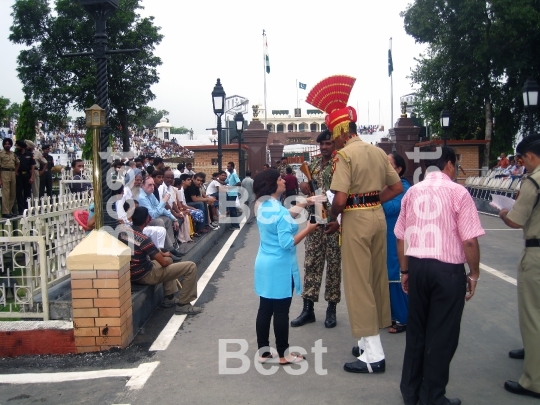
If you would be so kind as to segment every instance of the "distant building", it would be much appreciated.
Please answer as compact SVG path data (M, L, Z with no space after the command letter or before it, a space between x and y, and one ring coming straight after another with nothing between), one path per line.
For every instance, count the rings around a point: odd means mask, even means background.
M171 141L170 132L172 126L165 117L162 117L160 121L155 127L155 133L156 137L164 141Z

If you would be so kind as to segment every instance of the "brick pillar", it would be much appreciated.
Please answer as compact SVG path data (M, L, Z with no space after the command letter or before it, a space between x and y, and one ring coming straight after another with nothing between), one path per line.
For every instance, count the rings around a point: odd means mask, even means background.
M253 119L243 134L244 142L248 148L247 167L251 171L253 176L255 176L257 172L262 171L264 163L268 163L266 154L268 137L269 131L265 129L263 124L257 119Z
M283 155L284 146L286 145L281 144L279 140L278 139L274 139L273 143L269 144L268 147L270 151L271 159L271 166L272 166L276 165L276 161L281 160L281 159Z
M67 259L67 266L71 273L73 320L74 327L75 345L79 353L83 352L102 351L115 347L126 348L133 339L131 287L130 280L130 263L131 253L129 248L114 237L103 231L93 231L70 253Z

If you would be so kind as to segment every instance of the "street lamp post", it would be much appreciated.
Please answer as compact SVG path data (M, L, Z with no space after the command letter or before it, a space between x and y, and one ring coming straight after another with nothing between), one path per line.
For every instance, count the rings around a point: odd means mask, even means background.
M218 152L217 156L218 162L218 171L222 171L222 125L221 118L225 111L225 99L226 95L219 78L212 92L212 98L214 114L217 116L217 124L218 146Z
M243 129L244 123L244 118L242 113L238 112L234 117L234 119L236 126L236 131L238 135L238 151L239 173L240 179L243 179L245 176L245 169L243 153L242 148L242 135L244 128Z
M443 130L443 144L445 148L447 145L447 132L449 128L450 124L450 117L451 115L449 110L443 109L441 112L440 119L440 123Z
M534 131L533 118L532 120L533 109L537 106L538 102L538 97L539 87L536 81L530 78L526 82L522 90L525 109L527 110L528 119L529 135L533 135Z

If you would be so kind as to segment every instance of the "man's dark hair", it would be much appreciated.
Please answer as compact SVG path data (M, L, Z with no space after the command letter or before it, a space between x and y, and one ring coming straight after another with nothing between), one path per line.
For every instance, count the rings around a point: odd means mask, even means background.
M174 178L173 185L173 186L178 188L179 186L180 188L181 182L181 178Z
M286 160L287 160L287 157L285 156L284 155L281 159L281 161Z
M270 165L268 164L264 164L263 167L270 168Z
M155 157L153 161L153 165L156 166L162 163L163 163L163 158L159 157Z
M27 145L24 140L16 140L16 146L19 146L21 148L25 148L26 150L27 146Z
M212 177L216 177L221 173L219 172L214 172L212 175Z
M158 169L154 169L151 175L154 178L158 176L164 176L164 172L163 171Z
M41 147L42 151L46 149L50 149L50 145L46 144L43 144Z
M286 169L286 173L288 174L292 174L292 169L291 167L287 167Z
M349 133L352 134L357 134L357 127L356 123L351 121L350 123L349 121Z
M73 168L75 167L77 163L82 162L84 161L81 159L76 159L72 161L71 166Z
M530 152L534 154L540 158L540 134L535 134L526 137L518 144L516 150L517 154L523 156L525 153Z
M185 165L187 166L188 165L193 166L193 163L189 162Z
M113 164L113 167L120 167L124 166L124 163L123 162L119 160L115 160Z
M254 180L253 189L257 199L263 196L269 196L277 191L277 182L280 177L279 171L274 169L270 169L261 172L255 176Z
M182 171L185 169L185 164L183 163L178 163L177 168L177 170Z
M203 180L203 182L206 178L206 174L203 172L199 172L197 173L192 177L197 178L199 178Z
M249 170L246 171L246 176L251 176L251 171Z
M406 171L406 163L403 157L395 152L393 152L389 155L391 155L393 159L396 166L402 169L400 173L399 174L400 178L403 177Z
M141 162L141 164L143 159L140 158L142 157L138 157L133 160L137 163L140 162Z
M441 156L437 159L429 160L425 160L425 167L427 168L431 166L435 166L442 171L445 167L449 161L454 165L456 164L456 156L455 152L452 148L444 145L441 149Z
M223 170L219 171L217 174L218 176L223 174L227 174L227 172Z
M155 169L153 166L148 166L147 168L146 166L146 171L149 176L151 176Z
M187 179L192 177L192 175L188 174L181 174L180 179L180 181L186 181Z
M129 199L124 202L123 206L124 212L125 210L126 214L131 207L135 207L136 203L138 206L138 201L133 199Z
M132 216L132 221L134 226L141 226L144 224L148 217L149 213L147 208L145 207L140 206L136 208L135 209Z
M13 142L11 138L6 138L4 139L3 140L3 146L7 143L8 143L12 146L13 146Z
M234 162L230 161L232 162L228 162L228 165L233 166L231 167L235 168L235 166Z

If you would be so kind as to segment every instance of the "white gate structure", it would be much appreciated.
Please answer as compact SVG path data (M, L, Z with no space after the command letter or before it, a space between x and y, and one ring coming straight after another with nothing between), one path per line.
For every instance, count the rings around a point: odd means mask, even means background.
M75 220L73 214L75 210L87 210L91 202L91 197L86 193L66 194L60 197L47 197L32 200L30 209L26 210L21 218L16 221L8 220L0 226L0 318L42 318L47 321L49 317L48 298L48 288L68 278L69 274L66 265L67 256L85 236L85 232ZM39 293L42 298L41 304L36 304L35 299Z

